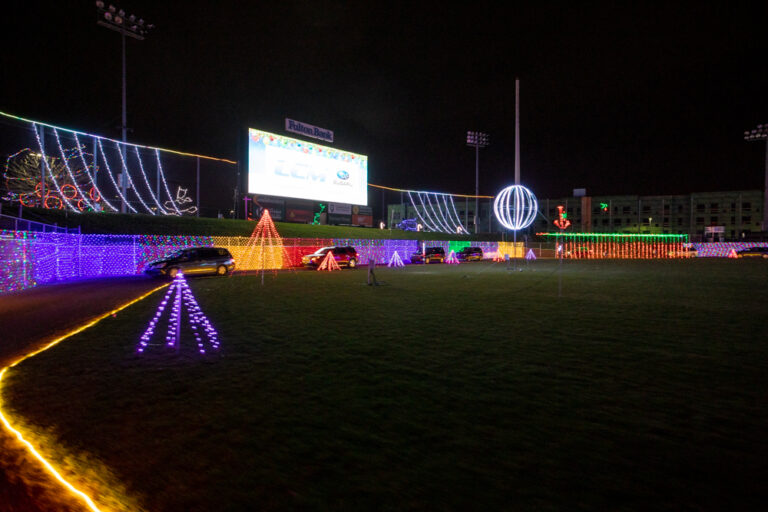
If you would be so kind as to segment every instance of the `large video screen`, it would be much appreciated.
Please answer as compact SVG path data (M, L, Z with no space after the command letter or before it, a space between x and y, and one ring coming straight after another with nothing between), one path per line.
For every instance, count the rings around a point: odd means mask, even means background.
M367 156L348 152L317 144L254 129L248 129L248 193L361 205L367 205Z

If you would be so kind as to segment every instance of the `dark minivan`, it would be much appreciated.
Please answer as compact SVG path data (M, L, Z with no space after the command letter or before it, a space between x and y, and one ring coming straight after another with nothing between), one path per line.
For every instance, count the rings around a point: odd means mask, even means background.
M200 275L205 274L226 275L234 270L235 262L229 251L225 248L195 247L178 250L164 258L149 263L145 269L145 273L156 276L166 276L174 278L180 270L187 275Z

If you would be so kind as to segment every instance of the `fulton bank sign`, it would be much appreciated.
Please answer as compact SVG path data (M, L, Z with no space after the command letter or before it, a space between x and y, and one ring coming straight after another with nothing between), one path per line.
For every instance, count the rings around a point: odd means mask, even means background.
M290 119L286 118L285 121L285 130L291 132L333 143L333 131L321 128Z

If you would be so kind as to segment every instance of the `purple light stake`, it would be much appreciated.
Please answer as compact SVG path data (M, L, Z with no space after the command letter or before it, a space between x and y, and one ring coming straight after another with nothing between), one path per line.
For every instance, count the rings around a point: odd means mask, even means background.
M533 251L533 249L529 249L529 250L526 254L525 259L528 261L536 260L537 259Z
M460 263L454 251L452 249L445 260L446 265L447 264L454 264L458 265Z
M137 349L137 353L143 353L148 345L156 326L172 295L176 293L170 315L165 345L170 348L175 348L176 352L180 351L182 305L187 309L189 320L200 354L206 354L202 336L207 336L208 342L213 350L219 350L219 343L217 333L201 310L184 277L182 272L179 271L160 304L154 317L141 337Z
M388 264L386 265L389 267L404 267L404 264L402 260L397 251L395 251L390 259Z

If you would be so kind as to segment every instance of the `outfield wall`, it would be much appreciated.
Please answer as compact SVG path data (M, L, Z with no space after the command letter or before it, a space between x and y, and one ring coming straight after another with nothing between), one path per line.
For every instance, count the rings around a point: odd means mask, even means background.
M356 247L361 264L373 258L377 264L388 264L395 252L407 264L411 255L425 247L442 247L446 254L471 245L481 247L487 260L500 253L523 258L524 250L522 242L517 242L517 248L510 242L492 242L347 239L282 239L282 247L259 247L248 237L137 235L106 235L0 231L0 293L19 290L46 283L111 276L124 276L141 274L148 263L181 248L200 246L209 247L226 247L232 254L240 270L258 269L262 261L277 261L276 267L299 266L303 256L328 245L350 245ZM734 250L768 244L762 243L712 243L708 244L694 244L700 257L726 257ZM537 257L554 255L554 251L533 246ZM277 257L263 257L259 251L273 251Z
M481 247L487 258L492 258L498 250L512 254L511 244L495 242L388 240L323 239L319 238L281 239L281 246L261 246L248 237L133 235L107 235L48 233L17 231L0 231L0 293L19 290L46 283L111 276L124 276L141 274L148 263L185 247L225 247L232 253L239 271L261 269L266 261L278 268L300 265L303 256L329 245L351 245L357 249L361 264L373 258L377 264L387 264L396 252L404 262L408 263L411 254L420 250L422 242L426 247L443 247L447 254L470 245ZM518 243L518 256L522 256L522 243Z

